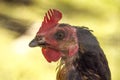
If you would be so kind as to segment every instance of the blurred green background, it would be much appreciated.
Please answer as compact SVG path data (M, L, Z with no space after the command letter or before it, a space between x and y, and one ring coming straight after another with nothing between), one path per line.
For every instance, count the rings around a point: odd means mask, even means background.
M112 80L120 80L120 69L119 71L120 65L120 53L119 55L120 49L119 47L120 43L120 0L91 0L93 1L87 0L0 0L0 80L55 80L57 62L55 63L48 63L44 58L41 52L40 48L29 48L28 46L29 42L33 39L43 19L44 13L49 9L54 8L59 10L63 13L63 17L61 21L60 22L64 23L68 23L72 25L79 26L84 26L88 27L92 30L94 30L93 34L96 36L100 43L100 44L104 51L107 57L111 71L112 76Z

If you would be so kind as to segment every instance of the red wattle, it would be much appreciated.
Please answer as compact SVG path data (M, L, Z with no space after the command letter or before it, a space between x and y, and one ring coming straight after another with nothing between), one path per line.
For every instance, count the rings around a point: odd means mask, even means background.
M59 60L61 55L61 53L60 52L53 49L47 48L42 48L42 52L47 61L50 62L54 61L54 62Z

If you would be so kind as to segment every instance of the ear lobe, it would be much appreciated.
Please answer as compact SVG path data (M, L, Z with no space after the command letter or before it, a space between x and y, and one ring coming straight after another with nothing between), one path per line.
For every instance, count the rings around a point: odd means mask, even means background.
M75 46L70 46L69 49L69 56L72 56L77 53L79 48L77 44L73 45Z

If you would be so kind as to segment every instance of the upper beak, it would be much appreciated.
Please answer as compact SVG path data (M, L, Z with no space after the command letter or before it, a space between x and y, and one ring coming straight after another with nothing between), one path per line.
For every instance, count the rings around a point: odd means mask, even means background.
M29 43L29 47L34 47L38 46L38 41L35 39L34 39Z

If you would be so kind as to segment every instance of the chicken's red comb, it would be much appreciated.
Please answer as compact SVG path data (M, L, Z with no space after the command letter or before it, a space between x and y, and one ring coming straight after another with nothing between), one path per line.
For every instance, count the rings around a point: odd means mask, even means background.
M45 14L44 19L40 28L38 32L36 33L38 34L42 32L45 32L51 28L53 28L57 23L58 25L58 21L62 18L62 13L59 11L55 9L49 9L47 13Z

